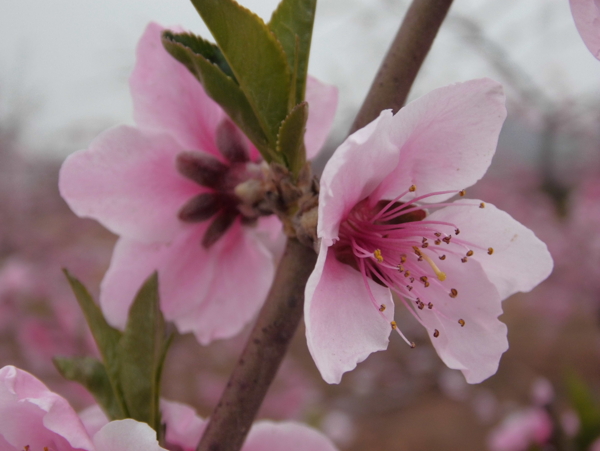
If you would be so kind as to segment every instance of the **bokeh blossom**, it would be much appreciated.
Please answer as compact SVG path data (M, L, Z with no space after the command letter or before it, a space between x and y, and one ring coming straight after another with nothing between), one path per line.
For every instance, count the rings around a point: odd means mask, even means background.
M61 168L60 187L62 195L77 215L96 219L119 236L110 267L102 283L100 302L106 318L114 326L124 328L128 310L136 292L149 274L158 269L160 281L161 308L167 320L173 321L181 332L193 332L201 343L234 335L251 319L265 298L274 274L273 244L279 237L281 226L275 216L265 217L252 193L262 182L263 168L258 151L230 120L219 106L207 96L199 82L178 62L165 51L161 43L162 27L151 23L142 37L137 50L137 61L130 82L137 127L120 126L107 131L93 141L89 148L71 155ZM314 156L324 142L332 122L337 102L337 89L308 78L306 96L310 109L305 138L308 159Z
M506 418L492 433L489 438L489 449L492 451L528 451L532 445L544 445L552 435L553 427L552 420L546 411L542 408L536 407L517 412Z
M27 450L35 451L44 449L66 451L75 450L98 451L136 451L142 449L150 451L162 449L156 440L156 433L146 424L130 419L108 422L90 436L79 417L65 399L49 390L44 384L30 374L10 365L0 369L0 449L18 451Z
M480 382L496 372L502 353L508 348L506 326L498 320L503 299L518 291L529 291L549 275L552 268L552 260L545 245L531 231L497 208L480 200L464 199L448 202L451 196L461 194L484 175L494 154L500 130L506 115L502 87L488 78L440 88L409 104L394 115L386 110L374 121L348 138L336 151L324 170L320 189L318 235L321 240L318 261L306 287L305 317L308 347L324 379L331 383L339 382L343 373L352 369L373 352L387 348L389 332L394 329L411 345L394 320L393 292L426 329L438 354L450 368L461 370L470 384Z
M598 59L600 59L600 0L570 0L570 6L574 21L578 31L585 44L591 53Z

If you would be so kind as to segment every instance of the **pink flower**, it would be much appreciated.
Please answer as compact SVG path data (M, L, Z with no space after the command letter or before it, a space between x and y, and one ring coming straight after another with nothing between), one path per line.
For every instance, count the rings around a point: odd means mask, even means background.
M163 49L160 38L162 27L151 23L142 37L137 50L137 62L130 81L137 127L120 126L104 132L85 150L71 155L62 166L60 177L60 192L74 212L80 216L94 218L121 237L116 246L110 267L102 283L100 301L107 320L114 326L123 328L132 299L146 277L155 270L159 271L161 307L167 320L173 321L181 332L194 332L201 343L234 335L251 319L265 298L274 273L272 243L280 236L281 226L276 217L266 217L240 201L240 188L249 188L262 177L259 153L228 118L219 106L207 96L199 82ZM337 101L337 91L309 77L306 96L311 108L306 135L307 156L313 157L323 143L331 125Z
M490 164L506 113L502 87L488 78L440 88L407 105L395 115L386 110L373 122L349 137L337 150L325 168L321 181L318 234L321 239L319 258L306 287L305 317L308 347L324 379L330 383L338 383L343 373L352 369L373 352L387 348L390 330L395 330L410 344L394 321L393 292L426 329L438 354L450 368L461 370L470 384L480 382L496 372L501 354L508 348L506 326L497 319L502 312L501 300L518 291L529 291L548 276L552 268L552 261L545 245L528 229L492 205L471 199L447 200L482 177Z
M598 59L600 59L600 0L570 0L570 5L575 24L579 33L590 52Z
M540 408L532 408L527 410L514 413L505 419L491 434L488 441L490 451L525 451L529 449L531 445L543 445L551 436L553 429L552 421L546 411Z
M336 451L335 447L329 439L315 430L296 422L284 422L276 423L268 421L260 421L253 425L243 446L241 451ZM161 405L162 419L166 426L166 446L170 449L177 449L183 451L194 451L205 429L207 422L198 416L192 408L184 404L162 400ZM92 433L102 427L108 421L98 406L92 406L81 413L81 417L87 429Z
M39 450L60 451L80 450L93 451L136 451L142 449L150 451L164 450L158 445L155 432L146 424L129 419L117 421L107 422L92 435L88 433L77 414L64 398L48 390L46 386L30 374L10 365L0 369L0 449L17 451L28 450L35 451Z

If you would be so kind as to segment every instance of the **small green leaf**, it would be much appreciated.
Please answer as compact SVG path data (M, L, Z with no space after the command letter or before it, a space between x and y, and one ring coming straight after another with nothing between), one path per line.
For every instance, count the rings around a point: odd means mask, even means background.
M110 420L122 419L126 418L114 394L108 375L104 366L101 362L94 358L90 357L81 357L67 358L55 357L53 360L55 366L62 376L68 380L77 382L84 386L93 396Z
M306 154L304 142L304 137L308 115L308 102L302 102L294 107L290 113L282 123L279 131L277 148L278 152L282 153L288 163L288 167L296 177L306 161Z
M580 426L579 431L575 439L579 449L588 449L598 436L600 429L600 406L593 392L583 380L577 374L571 374L567 380L567 386L571 403L579 418L580 422Z
M281 121L287 117L292 75L288 60L282 46L260 17L240 5L233 0L191 0L195 7L210 30L233 72L241 88L260 123L271 146L275 147L276 139Z
M206 43L202 38L187 34L176 34L166 31L163 35L163 46L172 56L187 67L190 71L200 82L209 96L217 102L253 143L267 161L277 160L277 156L270 150L267 138L249 102L234 78L228 76L226 71L229 66L224 70L223 65L208 59L205 55L212 56L215 60L219 60L220 51L210 54L209 48L210 44Z
M118 347L118 352L120 375L120 381L130 417L136 420L145 422L156 430L160 428L160 415L159 404L160 388L157 384L160 380L159 372L164 361L165 347L164 319L159 308L158 283L158 277L155 272L146 281L139 291L129 311L128 322Z
M120 331L114 328L107 323L100 309L82 283L74 277L65 269L64 272L66 276L89 326L95 341L99 349L103 359L109 379L117 400L120 404L121 410L127 418L128 414L127 407L123 404L123 396L119 381L119 372L117 356L117 347L122 335Z
M282 45L286 55L290 68L295 68L295 104L300 103L304 100L310 50L316 5L316 0L282 0L273 14L268 25Z

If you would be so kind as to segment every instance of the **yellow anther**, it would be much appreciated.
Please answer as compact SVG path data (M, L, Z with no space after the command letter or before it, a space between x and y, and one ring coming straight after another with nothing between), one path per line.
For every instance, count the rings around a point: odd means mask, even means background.
M424 253L422 253L421 256L430 266L436 275L438 279L438 280L442 281L446 280L446 274L439 269L436 264L432 261L430 257Z
M401 263L405 263L407 259L407 256L404 254L402 254L401 257Z
M381 250L380 249L376 249L373 254L374 254L375 259L380 263L381 263L384 261Z
M471 250L470 250L465 254L469 257L470 257L475 253Z
M395 321L391 321L391 323L390 323L393 330L395 330L397 327L397 323Z
M494 251L495 250L491 247L489 247L487 251L488 255L492 255Z
M462 189L464 190L459 191L459 195L462 197L464 197L466 194L466 190Z
M384 312L386 310L386 306L383 304L381 304L379 308L380 313L381 312Z
M463 327L465 326L465 321L463 319L459 319L458 322L462 328Z
M414 184L410 186L409 189L410 192L415 192L417 188L416 185L415 186Z
M485 208L485 203L483 202L481 202L479 206L479 208Z

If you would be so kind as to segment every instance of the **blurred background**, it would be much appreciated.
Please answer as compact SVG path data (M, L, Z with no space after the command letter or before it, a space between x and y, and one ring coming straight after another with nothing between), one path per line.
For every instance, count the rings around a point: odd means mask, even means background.
M600 434L600 123L600 63L586 50L572 22L567 0L456 0L411 93L411 99L449 83L487 76L506 86L509 113L489 175L467 193L497 205L530 228L547 243L556 263L552 277L533 291L505 300L502 320L508 324L510 349L503 357L498 374L480 385L468 386L460 373L443 367L422 329L399 310L401 329L418 344L414 351L394 336L387 351L372 355L334 387L324 383L313 365L301 330L260 413L264 418L303 420L327 433L342 450L516 450L587 449ZM0 0L0 365L13 364L32 372L81 409L93 400L76 385L61 381L51 362L52 356L94 353L94 346L60 269L66 266L95 292L108 265L115 237L93 221L75 218L57 193L57 174L63 157L86 146L100 131L120 123L132 123L128 85L136 42L149 21L182 26L206 37L210 36L188 0L54 0ZM340 88L340 106L327 147L314 163L318 171L344 137L409 3L401 0L320 0L315 25L310 73ZM190 335L178 337L169 356L164 381L165 397L194 405L202 415L208 416L245 341L244 335L201 348ZM246 0L240 2L268 20L276 0Z

